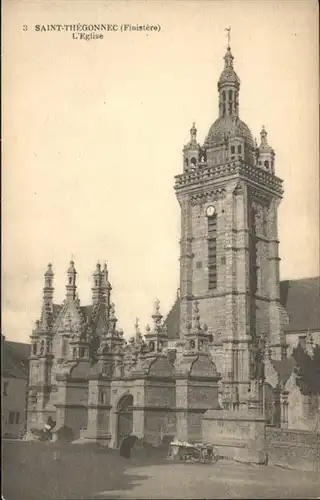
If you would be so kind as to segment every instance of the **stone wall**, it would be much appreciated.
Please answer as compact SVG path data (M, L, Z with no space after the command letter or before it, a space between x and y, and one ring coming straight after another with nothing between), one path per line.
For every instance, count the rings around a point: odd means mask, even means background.
M209 410L204 413L202 424L203 436L203 441L213 445L218 454L223 457L244 462L251 463L266 464L265 435L265 420L260 412L244 410L243 411L223 410Z
M144 441L155 446L159 446L164 435L175 431L175 416L172 410L176 406L175 391L175 386L174 381L167 381L159 379L152 379L147 381L145 389L144 425Z
M170 435L174 436L175 432L175 413L164 410L158 409L160 410L152 410L146 411L144 417L145 421L144 440L145 443L150 444L154 446L160 446L162 440L165 435Z
M64 425L69 428L72 429L73 433L74 439L78 439L80 436L80 430L86 427L87 423L87 409L83 406L79 406L77 407L66 407L65 410Z
M274 465L282 466L300 470L308 470L320 473L320 433L290 429L282 429L266 426L266 445L268 457L268 463Z

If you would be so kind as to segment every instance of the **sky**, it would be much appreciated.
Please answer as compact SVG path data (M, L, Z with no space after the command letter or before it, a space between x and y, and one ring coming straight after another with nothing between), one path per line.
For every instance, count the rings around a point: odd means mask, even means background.
M60 303L65 297L66 272L71 257L75 262L79 295L83 306L91 301L91 276L97 261L107 261L118 323L126 337L133 335L135 318L139 317L142 330L150 320L155 298L159 297L162 314L167 315L174 301L179 283L180 212L173 188L174 176L182 172L182 147L189 139L189 128L196 121L199 142L203 142L210 126L218 116L217 82L222 70L227 41L225 28L231 26L231 43L235 69L241 80L240 97L240 116L258 139L262 124L267 128L269 144L276 150L276 175L283 179L285 192L279 211L281 280L319 275L319 98L318 10L316 1L150 1L32 1L5 0L3 4L3 202L2 332L8 340L28 342L35 321L40 315L44 272L51 261L55 275L55 302ZM70 32L40 32L33 29L36 24L140 24L161 25L159 32L106 32L102 40L74 40Z

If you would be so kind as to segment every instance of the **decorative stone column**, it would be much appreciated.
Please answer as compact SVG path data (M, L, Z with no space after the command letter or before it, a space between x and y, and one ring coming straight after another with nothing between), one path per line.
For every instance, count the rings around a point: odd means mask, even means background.
M67 396L67 380L68 376L64 374L57 374L56 378L57 382L57 400L55 405L57 410L56 417L57 418L56 423L56 430L64 426L66 422L66 418Z

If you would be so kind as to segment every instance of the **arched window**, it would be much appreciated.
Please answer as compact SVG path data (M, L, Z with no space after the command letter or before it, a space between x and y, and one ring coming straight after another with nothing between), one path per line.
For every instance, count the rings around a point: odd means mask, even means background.
M149 349L151 352L155 350L155 345L153 341L150 341L149 344Z
M188 166L189 162L188 158L186 158L185 161L185 165Z
M222 98L224 102L226 99L226 93L224 90L222 93Z
M95 285L97 288L98 284L98 280L95 280Z
M226 112L226 107L224 103L222 106L222 115L225 116Z
M192 157L191 159L191 163L193 166L197 166L196 165L197 162L195 157Z
M264 161L264 165L268 170L269 166L269 161L267 160Z
M51 283L52 283L50 278L48 281L48 286L51 287Z
M238 150L237 148L238 154L240 154L242 153L242 149L241 145L238 145Z
M37 345L35 342L32 346L32 354L35 355L37 354Z
M232 99L232 94L233 94L231 89L230 91L229 89L229 101L233 100Z
M69 283L71 286L72 282L72 277L69 277Z
M235 154L235 146L231 146L231 154Z
M79 355L82 359L84 357L85 351L83 347L80 347L79 351Z

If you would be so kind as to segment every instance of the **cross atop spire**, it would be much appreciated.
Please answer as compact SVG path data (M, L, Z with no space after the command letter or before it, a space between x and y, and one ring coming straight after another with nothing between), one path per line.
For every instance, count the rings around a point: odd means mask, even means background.
M230 45L231 33L231 27L227 28L225 28L226 33L227 31L227 36L228 42L227 49L230 49Z

